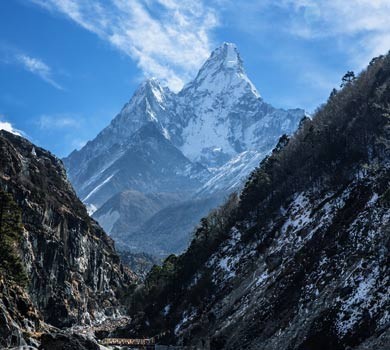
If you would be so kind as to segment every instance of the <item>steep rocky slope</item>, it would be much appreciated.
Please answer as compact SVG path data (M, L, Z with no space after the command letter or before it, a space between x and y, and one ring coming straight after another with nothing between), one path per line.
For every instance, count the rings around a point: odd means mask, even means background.
M33 304L29 295L23 288L18 286L14 283L7 280L6 276L1 273L0 280L0 349L11 347L26 345L39 345L39 334L43 332L50 332L50 327L44 323L41 315Z
M0 317L7 322L2 327L11 327L20 336L14 337L10 336L0 340L2 345L18 345L24 342L20 334L29 331L33 332L42 328L40 322L59 327L67 327L77 323L89 323L100 318L122 312L119 300L123 294L126 286L134 279L133 275L121 265L112 241L94 220L90 219L84 206L77 197L66 177L62 162L48 152L35 146L23 138L0 130L0 190L8 194L21 214L21 236L20 245L17 249L23 269L27 272L28 280L24 289L15 286L17 280L10 278L9 272L2 270L1 289ZM2 213L1 221L3 229L6 222ZM17 210L6 209L10 212Z
M234 44L226 43L214 50L195 78L176 95L153 78L141 84L130 100L106 128L80 150L72 152L64 161L71 181L81 199L88 205L91 213L104 206L104 210L95 213L94 218L107 228L109 233L115 238L130 244L135 228L128 229L129 225L121 225L126 216L126 208L109 207L114 203L111 199L129 190L142 192L147 195L169 192L180 197L184 207L191 201L193 206L200 205L199 198L207 204L210 198L218 198L220 204L226 194L241 186L245 178L273 148L281 135L294 132L305 112L300 109L286 110L275 108L264 101L246 74L240 54ZM165 218L165 228L169 224L170 230L178 232L179 240L172 239L172 246L167 248L164 254L183 251L193 228L171 216ZM209 208L206 204L200 211L185 215L186 221L197 222ZM155 247L162 232L156 231L156 239L147 242ZM134 235L142 240L143 230ZM149 214L139 220L145 223ZM166 207L172 204L167 201Z
M283 137L273 152L249 178L240 197L233 196L226 204L203 219L188 250L180 257L170 256L162 266L151 271L143 288L138 289L131 300L134 316L133 324L123 331L148 334L166 332L166 343L193 345L198 349L330 350L363 349L388 350L390 343L390 80L390 55L373 60L367 70L338 92L333 91L327 103L319 109L312 121L306 119L292 138Z

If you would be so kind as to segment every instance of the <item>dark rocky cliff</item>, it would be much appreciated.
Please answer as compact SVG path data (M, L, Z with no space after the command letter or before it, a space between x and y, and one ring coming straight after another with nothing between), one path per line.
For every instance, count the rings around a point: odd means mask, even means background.
M0 278L0 349L17 346L28 345L38 345L38 335L42 332L50 332L50 327L43 322L42 316L33 304L26 290L8 281L2 275Z
M114 248L113 242L93 219L89 217L84 206L78 198L68 181L61 161L48 152L35 146L23 138L0 130L0 189L11 196L21 212L23 234L20 250L21 260L29 278L23 297L17 291L16 286L11 286L13 293L9 292L8 284L1 283L3 300L0 311L0 317L9 325L20 326L23 332L28 318L20 324L16 319L11 321L13 312L12 303L4 302L11 294L17 299L24 300L32 305L33 314L39 315L30 330L34 331L39 322L43 321L47 324L58 327L67 327L77 323L90 323L97 319L122 312L119 300L123 295L125 287L134 279L134 275L122 266ZM19 336L10 340L4 340L2 345L17 345L23 341Z

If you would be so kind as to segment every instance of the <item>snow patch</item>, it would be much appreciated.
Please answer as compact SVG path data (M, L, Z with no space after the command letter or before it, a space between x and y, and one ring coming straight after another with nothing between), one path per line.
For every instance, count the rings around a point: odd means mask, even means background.
M379 277L379 268L377 265L367 277L360 276L360 280L354 291L349 298L343 301L342 302L336 325L337 330L339 335L342 336L346 335L358 322L363 316L364 311L369 309L374 296L372 292ZM349 280L346 284L351 285L353 280Z
M182 318L180 322L175 326L174 333L176 335L178 335L181 329L186 323L190 321L194 318L196 314L196 310L192 310L192 312L185 311L182 316Z
M114 173L107 178L100 184L93 189L83 200L83 202L85 202L95 193L107 183L114 177L116 173Z
M97 211L97 207L95 205L91 204L85 203L87 211L89 215L90 216L91 216Z

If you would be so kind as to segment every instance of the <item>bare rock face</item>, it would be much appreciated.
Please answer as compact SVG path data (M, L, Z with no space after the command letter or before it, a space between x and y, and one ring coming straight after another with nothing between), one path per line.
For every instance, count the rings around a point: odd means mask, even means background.
M0 277L0 348L6 347L29 345L33 346L38 344L38 336L40 332L47 332L49 327L44 323L40 314L32 303L28 293L19 287L7 282L3 277Z
M77 323L87 323L105 316L121 313L120 300L125 286L134 279L134 275L120 264L119 258L115 251L113 243L96 222L89 217L84 206L77 197L67 178L61 161L48 152L35 146L23 138L0 130L0 189L10 194L21 211L24 236L20 253L29 278L27 290L29 297L45 322L56 327L67 327ZM5 309L10 310L11 306L3 303Z

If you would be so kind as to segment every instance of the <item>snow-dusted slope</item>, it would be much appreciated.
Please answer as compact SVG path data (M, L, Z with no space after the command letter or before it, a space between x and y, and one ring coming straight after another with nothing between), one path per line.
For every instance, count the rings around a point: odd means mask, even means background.
M261 161L266 155L265 153L251 150L240 153L215 171L213 175L195 194L199 197L212 193L229 193L241 187L245 181L248 174L259 165Z
M135 190L143 192L170 192L183 193L183 201L193 196L206 198L222 192L228 193L239 187L243 180L275 145L282 134L291 134L305 114L303 110L287 110L277 109L264 102L246 74L238 50L234 44L225 43L212 53L193 81L189 83L177 94L164 87L155 79L150 79L142 83L131 99L113 120L94 140L89 142L79 151L75 151L64 160L70 178L79 195L90 207L92 212L100 207L113 196L127 190ZM149 132L140 132L146 128Z

